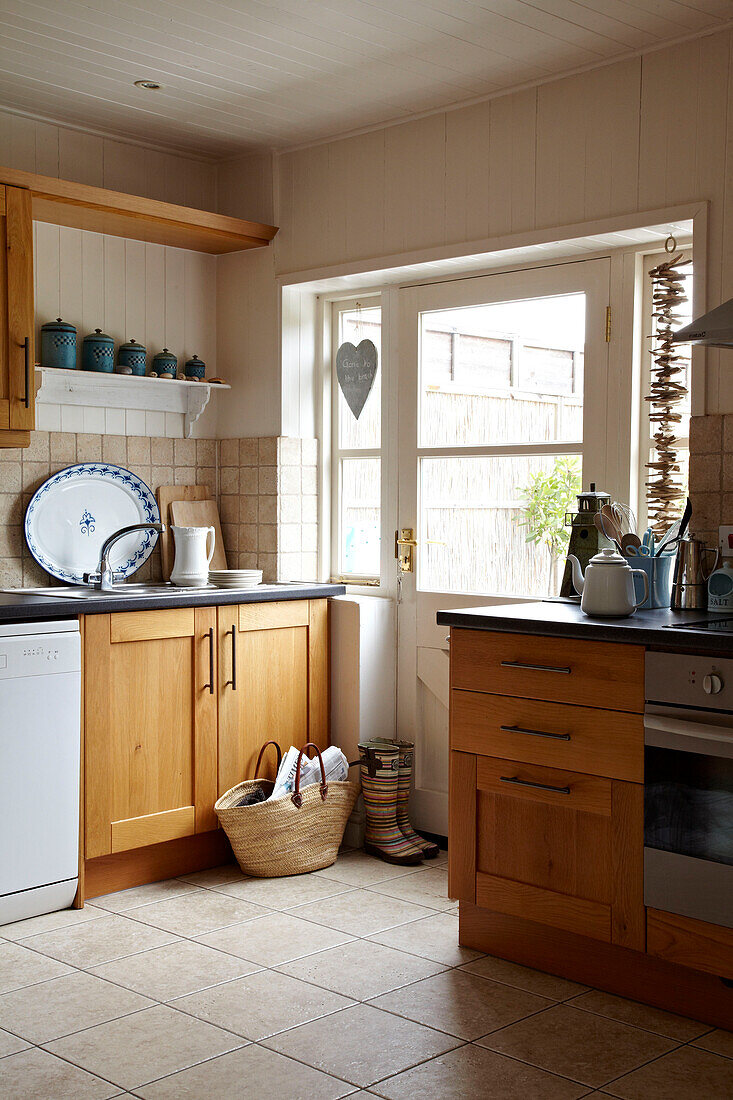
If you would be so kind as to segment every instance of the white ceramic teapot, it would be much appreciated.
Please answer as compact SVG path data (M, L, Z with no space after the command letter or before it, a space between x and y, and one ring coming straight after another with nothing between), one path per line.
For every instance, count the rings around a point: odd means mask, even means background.
M214 553L216 533L214 527L184 527L172 525L170 529L173 534L175 549L174 565L170 577L170 582L177 586L200 587L207 585L209 566Z
M625 617L630 615L649 598L649 583L647 574L642 569L632 569L622 555L612 548L605 548L591 559L583 576L579 561L573 554L567 557L571 564L573 584L581 596L581 610L589 616L606 617ZM638 602L635 598L634 574L644 577L644 596Z

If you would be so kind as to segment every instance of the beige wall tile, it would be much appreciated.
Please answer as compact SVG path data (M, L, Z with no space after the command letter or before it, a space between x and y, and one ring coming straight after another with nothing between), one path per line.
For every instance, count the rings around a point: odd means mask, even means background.
M49 461L41 462L34 462L24 461L22 465L22 489L33 492L49 477L50 465Z
M317 465L318 459L318 443L317 439L303 439L301 442L301 457L302 465Z
M285 581L302 579L302 559L300 553L280 553L278 556L278 580Z
M151 478L150 487L155 491L162 485L173 485L174 472L172 466L157 466L153 465L151 469Z
M238 524L240 520L240 500L238 496L230 495L221 495L219 505L221 522L229 524Z
M300 579L307 580L316 580L318 577L318 558L317 553L302 553L302 574Z
M217 444L216 440L210 439L200 439L196 441L196 463L198 467L215 467L217 464Z
M238 555L238 568L246 569L264 568L260 562L258 554L253 552L240 552ZM263 580L268 581L268 576L263 573Z
M221 525L222 535L222 539L227 557L239 549L239 525L234 523Z
M278 527L274 524L260 524L258 534L258 546L260 551L266 553L276 553L278 545Z
M103 459L108 462L124 466L127 464L127 437L119 435L104 435L102 442L102 449Z
M174 471L174 485L181 485L196 484L196 468L192 466L180 466L176 465Z
M282 437L279 440L279 462L283 465L300 465L301 461L301 442L300 438Z
M151 461L154 466L172 466L174 454L173 449L173 439L165 438L153 438L151 441Z
M224 439L220 441L220 448L219 461L222 466L232 466L239 465L240 443L239 439Z
M257 494L258 490L258 468L255 466L241 466L239 471L240 479L240 492L243 494Z
M196 465L196 441L192 439L174 439L174 463L176 467L182 466L191 467Z
M24 449L20 448L8 448L0 447L0 463L9 462L19 462L22 460Z
M22 582L24 586L48 586L50 581L49 575L31 558L27 556L23 559L23 578ZM54 580L53 583L59 583Z
M20 461L12 463L8 462L3 462L0 466L0 493L20 493L22 490L22 463Z
M263 579L265 583L273 583L277 581L278 577L278 570L277 555L273 553L267 553L259 552L257 556L258 565L256 567L263 569ZM241 568L255 567L255 566L240 565ZM240 560L243 555L240 552Z
M238 494L240 490L239 477L239 466L234 466L230 467L226 466L221 466L219 473L219 480L220 490L222 494Z
M302 518L301 513L301 496L294 494L292 495L281 495L278 499L279 520L283 523L300 523Z
M71 433L63 432L54 432L50 434L50 459L52 463L56 463L73 464L76 460L76 435Z
M151 461L151 449L149 437L139 436L130 436L127 440L127 460L129 464L146 465L150 465Z
M35 431L31 433L30 443L28 447L24 449L23 454L24 461L44 461L48 462L50 457L50 443L49 441L50 433L42 431Z
M258 520L258 497L241 496L237 498L239 502L238 515L238 522L246 524L256 523Z
M689 486L691 492L719 492L721 484L721 453L711 454L696 454L690 464ZM733 455L728 455L726 459L729 467L728 471L729 483L726 487L733 488Z
M708 530L717 529L721 521L721 493L715 492L691 493L692 511L691 527L692 533L696 534L698 530Z
M302 530L302 551L312 553L317 552L318 546L318 524L304 524Z
M722 448L723 426L723 417L719 415L708 415L706 416L692 417L690 421L690 450L693 455L701 454L720 453Z
M279 469L279 489L281 493L288 494L299 494L301 491L301 466L296 466L290 467L284 466Z
M23 519L23 512L22 499L20 495L16 493L0 493L0 524L5 525L17 526L21 524Z
M274 496L259 496L258 501L258 523L274 524L277 522L278 502L278 498Z
M218 498L218 491L217 472L216 468L208 467L201 467L197 466L196 471L196 484L204 485L208 488L212 499Z
M85 433L81 433L77 435L77 462L96 462L102 460L102 436L97 434Z
M292 552L300 553L301 549L301 526L299 523L287 524L280 523L278 530L278 551L286 554Z
M239 536L238 547L239 551L252 552L258 551L258 526L254 524L241 524L238 529Z
M258 480L258 490L260 494L275 494L278 489L278 470L276 466L260 466Z
M318 491L317 472L317 468L315 467L302 467L302 491L304 495L316 495Z
M318 523L318 499L315 495L310 497L303 497L301 502L302 518L303 523Z
M0 525L0 558L18 558L22 557L24 550L24 545L23 530L21 525Z
M277 437L264 437L259 439L258 448L259 446L259 462L260 466L269 465L276 465L278 460L278 441Z
M239 440L239 460L240 466L254 466L258 465L259 459L259 440L255 438L244 438Z
M20 587L23 583L23 565L21 557L2 557L0 560L0 587Z

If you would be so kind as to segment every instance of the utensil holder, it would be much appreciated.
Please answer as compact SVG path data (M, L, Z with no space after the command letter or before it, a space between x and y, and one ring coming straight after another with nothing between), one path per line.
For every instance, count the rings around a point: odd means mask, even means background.
M639 605L641 609L654 609L669 608L671 598L675 553L662 553L664 554L649 557L638 555L633 558L633 567L645 572L649 582L649 597ZM643 580L637 576L634 580L636 598L640 600L644 593Z

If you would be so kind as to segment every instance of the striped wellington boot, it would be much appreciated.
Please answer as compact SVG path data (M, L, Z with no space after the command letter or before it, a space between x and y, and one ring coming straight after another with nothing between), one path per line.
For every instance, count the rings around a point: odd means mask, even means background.
M413 763L414 743L406 741L389 741L377 738L376 742L391 744L395 745L399 751L398 783L396 816L398 826L405 837L416 847L420 849L425 859L437 858L440 850L438 846L420 836L411 826L408 809Z
M366 815L365 840L365 851L393 864L415 865L421 863L423 858L422 851L404 836L397 823L397 804L399 769L399 751L396 745L368 742L359 744L362 790Z

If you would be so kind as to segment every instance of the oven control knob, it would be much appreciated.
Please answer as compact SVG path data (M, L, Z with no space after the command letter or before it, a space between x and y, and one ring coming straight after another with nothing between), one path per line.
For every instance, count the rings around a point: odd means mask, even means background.
M723 687L723 680L718 674L706 674L703 680L703 688L706 694L713 695L720 693Z

